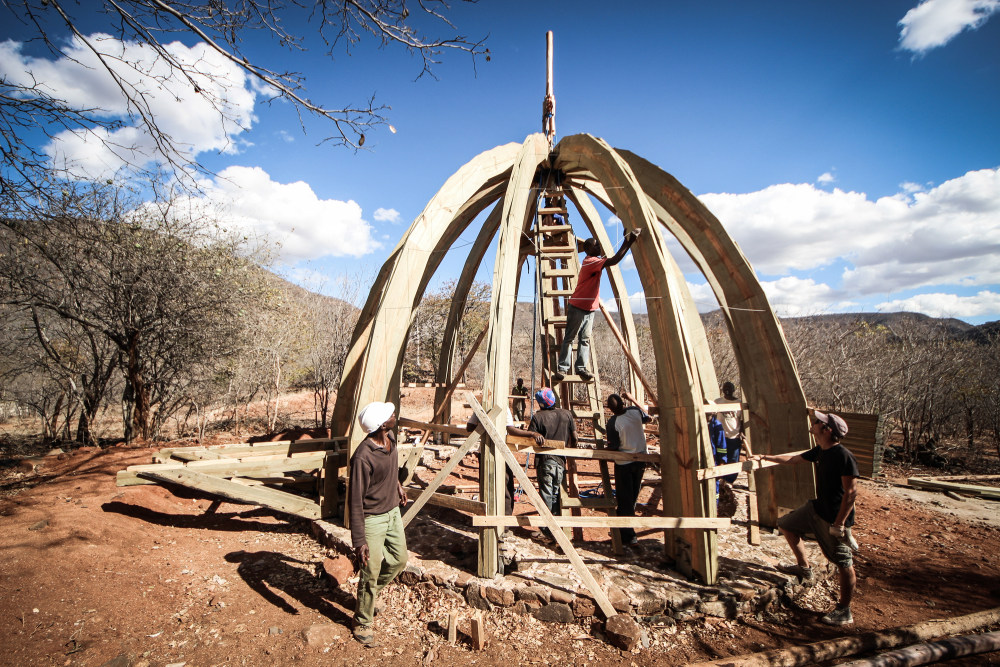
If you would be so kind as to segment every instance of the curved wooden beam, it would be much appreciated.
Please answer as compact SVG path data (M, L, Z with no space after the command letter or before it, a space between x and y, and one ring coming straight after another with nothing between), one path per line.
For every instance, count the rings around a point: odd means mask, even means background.
M523 144L513 167L504 198L496 260L494 266L485 377L483 384L483 407L490 412L496 407L506 407L510 384L510 366L513 318L517 294L517 280L520 263L520 248L521 234L530 226L530 214L534 207L535 193L532 187L537 168L548 156L548 144L543 134L530 134ZM502 514L505 477L505 464L496 451L492 441L485 441L482 449L481 466L481 497L487 504L487 515ZM498 552L495 529L484 529L479 538L479 577L492 577L499 571ZM503 424L503 413L499 412L499 425Z
M676 516L709 517L714 514L714 498L697 479L696 471L706 463L705 454L709 447L707 426L700 407L706 402L700 379L708 369L699 368L699 361L693 350L696 345L688 325L683 280L678 280L660 234L660 225L630 167L608 144L589 135L573 135L559 141L557 166L565 170L580 169L589 172L606 187L614 209L627 227L641 229L643 234L631 249L645 293L660 298L646 298L654 347L657 351L657 387L660 406L661 469L665 482L663 492L665 513ZM716 535L709 531L685 531L667 544L680 569L698 572L706 582L714 582L717 574Z
M754 445L758 453L783 453L809 442L806 399L799 381L795 364L780 325L749 262L715 216L688 190L671 175L631 152L620 150L620 154L631 167L661 223L672 232L708 279L722 307L739 368L745 400L750 404ZM758 479L758 494L762 498L761 523L775 526L779 507L795 508L815 494L812 468L808 466L786 466Z
M390 401L398 404L401 363L413 313L421 298L427 283L447 251L469 223L490 203L501 195L508 179L509 172L520 149L519 144L507 144L482 153L449 178L410 227L384 265L373 286L355 329L342 377L333 416L335 434L349 436L351 454L364 436L354 417L364 405L372 401Z

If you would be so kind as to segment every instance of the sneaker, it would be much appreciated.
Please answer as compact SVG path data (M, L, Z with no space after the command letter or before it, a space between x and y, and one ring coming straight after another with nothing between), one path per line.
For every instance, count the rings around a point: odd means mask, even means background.
M638 541L637 537L632 537L631 540L624 542L624 546L631 547L637 547L638 545Z
M842 626L854 623L853 622L853 617L849 607L836 607L836 608L821 618L821 621L826 624L836 626Z
M578 371L577 374L584 382L588 382L593 379L593 375L588 372L584 370L585 371Z
M776 567L780 572L794 576L800 579L803 583L813 581L814 577L814 573L812 567L803 567L796 564L786 565L788 564L783 564Z
M551 383L556 384L562 382L565 376L562 372L556 372L551 375Z

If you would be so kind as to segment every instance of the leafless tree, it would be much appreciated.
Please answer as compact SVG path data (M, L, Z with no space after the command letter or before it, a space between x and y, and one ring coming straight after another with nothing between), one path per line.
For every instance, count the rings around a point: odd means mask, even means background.
M140 204L128 193L110 185L66 184L60 196L22 213L0 218L0 233L9 252L0 257L0 274L9 288L6 299L9 305L40 314L37 327L40 343L52 338L44 324L56 321L65 322L113 345L124 380L125 437L151 438L167 416L183 403L182 397L243 339L244 316L251 306L261 307L261 297L267 293L262 271L246 256L251 239L221 231L190 211L175 210L168 201L158 206Z
M222 124L240 123L226 99L227 81L208 65L208 58L192 61L179 57L170 46L174 41L204 45L207 53L243 73L272 98L290 102L299 113L332 122L332 131L324 141L355 148L363 147L368 129L386 123L386 106L371 99L359 105L313 101L308 95L302 73L282 70L246 51L251 37L264 36L295 53L318 47L330 55L349 50L367 37L384 47L401 47L419 56L422 65L417 77L430 73L444 52L455 51L490 57L482 42L459 35L446 17L450 5L444 0L418 0L414 16L404 0L358 0L303 2L296 0L103 0L83 4L66 0L9 0L0 11L28 44L43 45L55 57L67 57L105 74L110 87L119 93L126 112L122 116L109 114L107 109L81 105L30 72L0 72L0 189L28 197L45 186L51 164L45 152L33 139L39 130L51 138L63 130L84 133L136 167L136 146L109 138L114 131L133 124L163 162L181 175L199 167L192 152L158 122L154 97L165 89L177 96L182 86L212 105ZM428 17L444 28L445 37L425 33L423 29ZM122 43L139 45L146 55L140 60L123 50ZM309 24L315 34L296 34L297 27ZM84 25L93 25L97 14L100 30L89 34Z

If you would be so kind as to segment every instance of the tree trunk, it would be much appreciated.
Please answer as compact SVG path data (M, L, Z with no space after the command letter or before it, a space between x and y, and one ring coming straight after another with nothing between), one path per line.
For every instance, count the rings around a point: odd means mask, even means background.
M921 642L958 633L965 633L1000 621L1000 607L951 619L938 619L904 627L828 640L806 645L741 656L729 657L696 664L691 667L797 667L829 661L842 657L892 648L914 642Z
M955 658L1000 650L1000 631L977 635L972 635L946 638L935 642L918 644L882 654L872 658L855 661L841 665L841 667L909 667L951 660Z

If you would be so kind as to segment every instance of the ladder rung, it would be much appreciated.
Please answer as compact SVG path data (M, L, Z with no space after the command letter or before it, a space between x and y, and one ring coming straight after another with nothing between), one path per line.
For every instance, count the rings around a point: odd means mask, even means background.
M574 417L584 419L589 419L594 417L595 412L590 410L572 410Z
M566 289L562 290L556 289L550 290L543 290L542 297L562 297L571 296L575 290Z
M547 278L556 277L568 277L577 275L577 271L574 269L552 269L542 266L542 276Z
M544 323L547 324L554 323L558 323L565 324L567 320L567 315L551 315L544 318Z
M536 231L542 234L553 234L573 231L571 230L574 228L570 225L554 225L550 226L540 226L536 228Z
M557 253L562 253L569 254L577 252L575 246L564 245L556 246L545 246L543 245L536 248L540 251L548 254Z
M568 209L564 207L542 207L537 210L537 213L542 215L547 214L564 214L564 215L568 213Z
M560 383L563 384L568 382L579 383L589 383L593 381L593 379L585 381L577 375L566 375Z

